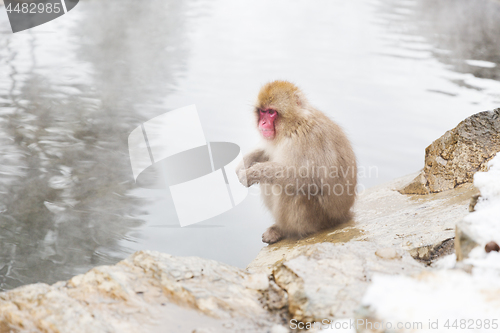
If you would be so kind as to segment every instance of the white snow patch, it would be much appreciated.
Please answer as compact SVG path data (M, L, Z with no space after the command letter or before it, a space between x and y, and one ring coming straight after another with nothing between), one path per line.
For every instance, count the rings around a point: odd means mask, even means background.
M483 275L480 271L469 274L460 270L440 270L433 272L425 272L418 277L378 275L374 276L372 284L367 291L362 301L362 305L370 307L374 312L375 317L386 322L422 323L421 329L415 330L419 332L472 332L468 329L452 328L448 329L444 326L448 319L451 326L455 320L469 319L480 320L487 319L491 320L496 318L500 326L498 317L500 312L500 280L498 275L491 274ZM491 327L487 329L475 326L473 332L492 332ZM487 256L494 258L489 260L500 262L500 255L492 252ZM438 320L439 330L429 326L430 322Z
M442 258L435 262L432 266L437 269L450 269L455 267L456 261L456 255L457 254L453 253Z
M489 168L489 172L479 172L474 175L474 186L479 189L482 194L475 207L475 211L464 218L465 221L470 223L470 230L486 243L490 241L494 241L500 244L500 154L498 154L488 164ZM485 244L480 244L484 247Z

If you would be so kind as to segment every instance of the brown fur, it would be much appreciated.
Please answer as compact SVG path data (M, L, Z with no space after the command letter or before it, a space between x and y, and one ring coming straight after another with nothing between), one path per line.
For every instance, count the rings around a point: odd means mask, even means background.
M275 122L275 139L266 141L264 147L256 150L244 157L244 162L237 170L241 182L248 186L260 182L264 202L273 215L276 222L263 236L263 242L273 243L282 238L291 237L302 237L347 221L352 217L350 211L355 199L355 188L357 181L356 157L347 138L340 127L321 112L311 106L301 91L292 83L285 81L274 81L263 86L259 93L255 111L258 123L260 109L272 108L278 112L278 117ZM315 193L316 186L324 191Z

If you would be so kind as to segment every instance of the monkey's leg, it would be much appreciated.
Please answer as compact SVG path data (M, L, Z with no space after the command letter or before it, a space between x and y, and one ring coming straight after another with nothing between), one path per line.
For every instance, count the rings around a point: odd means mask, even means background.
M266 230L262 236L262 241L265 243L272 244L277 242L283 238L283 236L279 228L275 225L273 225Z

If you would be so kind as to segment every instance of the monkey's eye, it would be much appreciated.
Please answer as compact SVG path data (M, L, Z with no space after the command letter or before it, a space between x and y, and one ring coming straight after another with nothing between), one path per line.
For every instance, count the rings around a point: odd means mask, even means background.
M274 117L278 114L277 113L275 110L271 109L258 109L258 111L262 114L266 114L266 112L269 116Z

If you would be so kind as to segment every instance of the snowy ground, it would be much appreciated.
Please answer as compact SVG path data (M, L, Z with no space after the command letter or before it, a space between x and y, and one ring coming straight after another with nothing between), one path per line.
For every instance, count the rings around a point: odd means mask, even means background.
M475 211L466 217L465 221L470 223L471 231L486 242L493 241L500 244L500 163L500 153L496 157L489 162L489 171L477 173L474 178L474 185L481 191L481 196L476 204Z
M475 212L469 214L465 219L471 225L471 229L483 242L469 253L469 257L461 262L457 262L454 254L444 258L435 265L436 271L425 272L415 277L378 275L374 277L373 282L364 297L362 304L376 320L372 322L386 330L391 329L398 332L498 332L500 325L500 253L494 251L486 253L484 245L492 240L500 244L500 154L489 162L489 171L475 174L474 185L481 191L481 197L475 208Z

